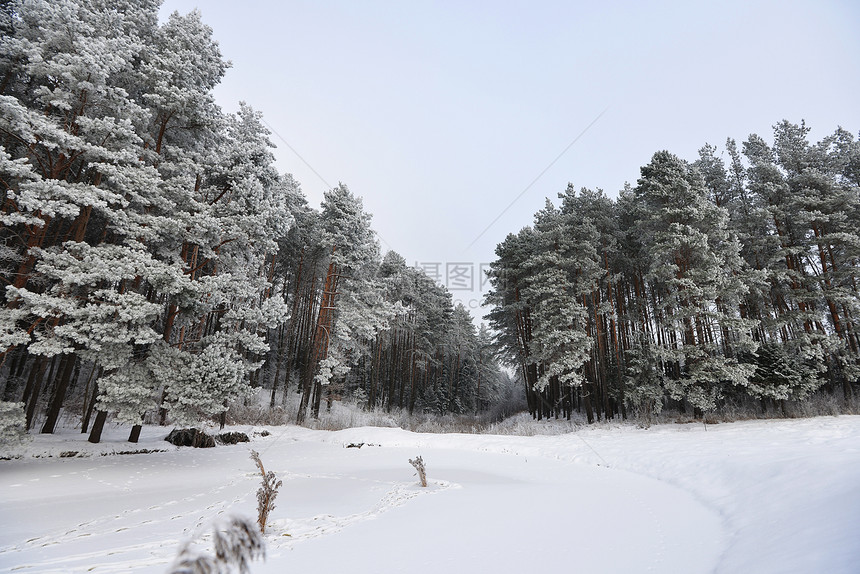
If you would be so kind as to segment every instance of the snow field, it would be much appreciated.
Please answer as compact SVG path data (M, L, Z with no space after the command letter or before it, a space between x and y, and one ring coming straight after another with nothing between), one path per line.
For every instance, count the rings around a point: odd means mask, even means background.
M112 430L102 445L90 445L70 429L57 436L35 436L21 459L0 462L0 572L165 572L182 540L202 536L204 546L213 520L231 513L255 519L259 476L248 454L252 446L283 482L267 529L268 560L254 564L253 572L513 572L539 567L590 572L749 573L855 572L860 554L860 417L850 416L782 421L755 421L716 425L661 425L647 430L609 424L559 436L508 436L412 433L398 429L363 427L334 432L270 426L271 437L255 437L252 443L212 449L176 449L162 440L166 429L147 426L137 448L167 450L150 454L100 456L99 452L129 450L124 427ZM423 456L430 486L421 489L408 458ZM63 450L90 454L83 458L56 458Z

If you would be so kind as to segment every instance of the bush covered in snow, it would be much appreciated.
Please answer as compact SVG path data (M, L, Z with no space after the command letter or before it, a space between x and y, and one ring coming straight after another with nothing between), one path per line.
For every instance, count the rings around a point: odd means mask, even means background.
M25 441L27 437L26 420L23 403L16 403L0 401L0 447L7 447L16 446Z

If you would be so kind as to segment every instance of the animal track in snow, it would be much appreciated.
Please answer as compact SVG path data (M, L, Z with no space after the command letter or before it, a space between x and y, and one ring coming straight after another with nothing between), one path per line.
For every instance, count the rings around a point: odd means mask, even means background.
M402 483L393 485L373 507L366 511L343 516L338 516L327 514L304 519L282 519L270 521L268 526L269 542L272 548L287 548L298 542L336 533L355 524L376 518L393 509L404 505L411 499L424 494L434 494L452 488L460 486L446 481L431 481L427 488L421 488L412 483Z

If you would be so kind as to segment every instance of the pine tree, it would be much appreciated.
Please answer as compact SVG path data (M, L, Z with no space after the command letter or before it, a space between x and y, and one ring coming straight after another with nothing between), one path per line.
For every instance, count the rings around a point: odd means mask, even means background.
M639 219L636 230L641 239L645 280L649 282L655 304L656 327L662 340L661 359L670 370L665 384L672 398L683 399L702 411L715 409L727 386L747 386L753 367L739 360L739 356L756 349L749 333L754 324L738 315L737 306L746 289L741 277L744 266L739 256L740 245L728 229L728 213L708 200L701 176L676 157L666 152L658 152L647 166L642 168L642 175L635 190Z
M587 312L585 332L592 341L589 359L584 368L587 384L582 393L588 417L592 417L592 410L596 410L597 417L605 416L610 419L620 410L624 413L624 390L619 377L623 351L618 322L619 296L617 287L621 280L621 270L619 266L619 246L621 234L614 205L601 191L582 189L577 193L570 183L565 193L559 195L562 201L560 209L563 218L568 245L566 259L570 272L575 275L579 298Z
M297 416L297 422L302 423L310 406L314 417L318 417L323 388L342 364L338 357L330 354L338 311L338 296L343 291L359 292L366 283L366 266L376 263L379 257L379 248L370 225L370 216L364 212L361 200L350 193L347 187L342 184L325 194L321 218L323 233L323 244L328 254L327 263L310 350L310 360L306 363L302 381L302 396Z
M3 295L3 350L20 345L40 364L29 397L29 413L39 398L44 359L65 355L57 370L44 431L51 432L78 360L89 362L91 373L100 372L100 422L108 409L136 425L158 396L179 418L223 412L230 400L244 394L248 374L257 368L266 349L265 330L286 320L286 306L269 296L271 274L265 272L292 220L288 198L295 190L273 170L270 143L256 113L244 106L236 117L225 117L210 94L228 66L198 13L171 16L164 25L157 25L158 2L121 3L117 11L99 3L31 2L20 7L12 36L2 38L6 81L0 103L0 168L5 183L1 219L7 250L3 272L12 284ZM178 370L167 377L158 372L166 363Z
M538 367L532 358L532 310L523 293L528 284L529 276L524 264L530 254L535 231L530 227L526 227L517 234L509 234L504 241L496 247L496 260L490 264L488 279L492 288L485 297L485 305L493 306L487 317L492 327L497 333L495 342L498 354L506 364L518 367L525 392L530 413L535 417L542 418L543 412L537 392Z
M569 404L561 405L567 396L566 388L583 385L582 365L588 360L593 342L587 332L587 309L582 303L582 298L591 288L594 257L589 257L595 239L593 227L582 227L577 230L564 226L561 214L547 199L545 208L536 215L534 240L531 253L523 265L530 276L522 292L531 309L532 331L532 344L530 360L538 365L538 377L535 389L540 392L546 415L559 414L560 406L567 415L570 409Z

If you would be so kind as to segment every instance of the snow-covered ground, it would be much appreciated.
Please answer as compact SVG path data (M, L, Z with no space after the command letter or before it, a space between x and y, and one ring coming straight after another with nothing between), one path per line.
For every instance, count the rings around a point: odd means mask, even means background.
M794 420L657 426L647 429L607 424L557 436L510 436L412 433L398 429L363 427L334 432L269 426L270 436L254 435L252 443L206 449L178 449L163 441L165 428L147 427L138 446L125 442L127 428L110 430L101 445L90 445L71 429L54 436L35 436L23 458L0 463L0 572L165 572L182 540L206 535L217 517L234 513L255 519L259 476L248 454L251 447L259 451L264 464L284 481L267 532L268 559L253 566L253 573L313 572L362 573L517 572L534 570L591 572L750 573L855 573L860 569L860 416ZM421 488L407 459L421 454L427 466L429 487ZM133 448L165 452L101 456Z

